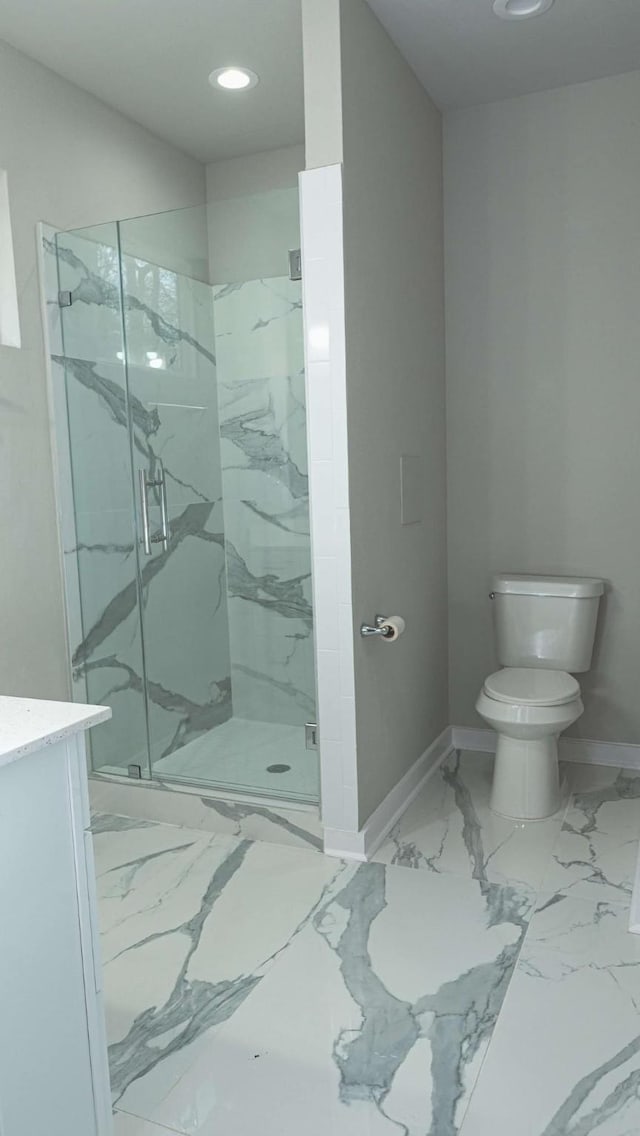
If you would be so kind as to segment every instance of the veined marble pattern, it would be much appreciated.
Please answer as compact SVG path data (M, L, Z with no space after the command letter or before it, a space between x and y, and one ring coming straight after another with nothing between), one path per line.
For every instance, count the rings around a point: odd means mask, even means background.
M540 899L481 1074L462 1128L462 1136L600 1136L631 1136L640 1130L640 938L627 932L627 907L606 900L584 900L561 894Z
M562 890L586 899L626 903L630 902L637 861L638 840L640 833L640 778L635 772L602 767L595 776L587 767L575 766L572 779L573 795L543 883L544 889L550 891Z
M105 985L115 1108L191 1136L210 1136L222 1130L248 1136L259 1127L264 1136L391 1133L399 1131L415 1136L457 1131L488 1044L527 926L532 897L524 890L412 872L379 864L351 865L309 852L159 826L104 830L95 837L105 965Z
M322 829L317 809L286 808L275 803L267 804L202 795L202 791L192 787L168 785L156 781L128 783L121 780L91 778L89 786L91 805L93 814L114 814L122 819L144 818L152 822L183 826L190 829L317 850L323 850Z
M315 716L302 329L300 285L284 279L215 288L135 256L120 254L115 224L69 233L44 232L45 272L53 364L67 397L56 406L61 448L68 456L63 498L66 575L74 683L78 697L112 705L113 721L92 742L93 768L162 765L163 776L171 776L171 757L236 716L300 726ZM154 477L161 460L166 476L170 538L166 552L157 543L148 559L137 545L134 504L140 468ZM216 745L198 749L192 776L217 782ZM161 529L160 499L155 489L148 496L152 534ZM60 310L57 289L70 292L72 304ZM298 786L293 795L318 797L316 787Z
M215 288L214 295L222 471L229 594L229 614L234 712L240 718L299 724L315 717L315 690L312 630L311 571L301 285L284 277Z
M563 798L561 810L549 820L531 823L512 822L491 812L489 804L494 755L483 753L454 753L435 771L375 856L379 861L439 873L454 873L499 883L511 883L547 891L570 891L576 895L627 903L631 896L640 830L640 777L631 771L566 762L561 767Z
M568 805L550 822L515 831L493 830L485 809L492 770L487 755L455 755L425 789L425 796L385 851L396 863L347 864L315 853L159 826L151 833L132 818L98 818L97 857L105 916L106 978L117 1108L127 1115L132 1136L158 1136L135 1128L136 1118L187 1136L213 1136L226 1130L237 1136L385 1136L630 1136L640 1130L640 939L627 933L628 894L600 880L587 900L576 895L570 879L564 892L539 890L555 851L580 814L590 829L595 815L611 837L619 817L620 849L640 815L639 774L570 765ZM609 878L615 857L605 845ZM595 842L592 865L596 872L600 845Z
M563 770L564 807L555 817L533 824L512 822L491 812L489 805L494 757L487 753L455 752L431 776L375 856L380 861L435 873L456 874L498 884L516 884L538 890L548 868L550 855L561 830L564 810L569 798L569 784L574 772L565 766Z

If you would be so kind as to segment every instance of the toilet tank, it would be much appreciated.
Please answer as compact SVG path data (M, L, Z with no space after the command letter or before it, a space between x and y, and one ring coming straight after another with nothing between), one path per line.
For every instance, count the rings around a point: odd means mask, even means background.
M493 577L492 592L495 634L499 662L503 667L545 668L578 673L590 670L599 602L604 589L603 580L588 578L558 577L514 574L504 574Z

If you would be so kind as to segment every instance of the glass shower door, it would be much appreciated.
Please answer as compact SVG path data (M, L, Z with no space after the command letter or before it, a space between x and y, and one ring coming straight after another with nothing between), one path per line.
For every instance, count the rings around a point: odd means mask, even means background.
M93 770L308 802L319 798L318 754L305 749L305 723L316 720L301 285L287 276L239 281L237 267L228 283L210 283L211 263L230 265L216 256L208 209L200 207L68 233L52 233L45 241L46 284L56 397L56 429L61 470L65 581L75 698L111 705L113 720L92 739Z
M126 352L140 554L140 586L152 776L300 800L318 800L318 757L305 749L305 722L315 717L306 433L300 284L283 279L216 286L183 272L159 266L129 250L143 247L136 221L120 223ZM151 235L148 220L143 219L147 244Z
M43 242L52 353L52 377L56 392L59 480L68 631L74 697L81 701L112 706L113 716L101 731L92 732L89 741L92 768L125 776L130 767L144 777L151 777L148 748L143 654L137 584L137 538L132 507L132 469L129 436L129 403L126 376L117 225L113 223L67 233L47 233Z
M208 783L219 778L208 753L198 751L197 742L225 723L232 715L223 514L211 286L129 252L135 222L120 224L126 360L131 411L130 422L140 556L140 585L151 764L155 775Z

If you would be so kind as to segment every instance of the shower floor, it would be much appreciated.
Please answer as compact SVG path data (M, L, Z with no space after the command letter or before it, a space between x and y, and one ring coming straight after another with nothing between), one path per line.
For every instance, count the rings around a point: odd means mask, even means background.
M220 788L299 801L317 803L319 799L319 773L317 752L305 749L305 727L242 719L233 717L211 732L190 742L181 749L154 762L154 775L162 778L201 782Z

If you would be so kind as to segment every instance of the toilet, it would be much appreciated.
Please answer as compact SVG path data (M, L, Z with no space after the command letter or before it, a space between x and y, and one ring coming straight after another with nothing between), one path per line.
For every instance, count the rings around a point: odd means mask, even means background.
M490 809L513 820L538 820L552 815L561 807L557 743L559 735L583 714L580 686L573 674L589 671L592 657L598 609L604 586L600 579L509 574L494 576L491 595L498 660L503 668L487 678L476 704L477 713L498 733Z

